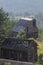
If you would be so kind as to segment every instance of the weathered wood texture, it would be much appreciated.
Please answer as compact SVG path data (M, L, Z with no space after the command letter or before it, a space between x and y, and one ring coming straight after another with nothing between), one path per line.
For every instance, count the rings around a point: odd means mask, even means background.
M28 40L19 39L11 38L6 38L4 42L0 45L0 58L6 59L10 59L19 61L23 61L32 62L36 62L37 60L37 44L32 40L28 41Z

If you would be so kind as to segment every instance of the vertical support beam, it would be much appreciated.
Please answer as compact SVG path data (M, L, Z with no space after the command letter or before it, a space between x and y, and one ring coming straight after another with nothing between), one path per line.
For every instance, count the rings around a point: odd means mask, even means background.
M17 59L19 62L19 51L17 54Z
M31 50L31 44L30 43L32 42L28 42L28 62L32 62Z
M11 54L9 49L9 60L11 58Z
M31 53L29 49L28 54L28 62L31 62Z
M0 48L0 59L1 57L1 46Z
M1 58L3 58L3 49L1 47Z
M9 50L9 59L12 59L12 50Z

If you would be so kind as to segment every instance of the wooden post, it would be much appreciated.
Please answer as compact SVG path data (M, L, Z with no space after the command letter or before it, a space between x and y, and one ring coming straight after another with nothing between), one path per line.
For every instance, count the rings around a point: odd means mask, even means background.
M0 49L0 59L1 57L1 47Z

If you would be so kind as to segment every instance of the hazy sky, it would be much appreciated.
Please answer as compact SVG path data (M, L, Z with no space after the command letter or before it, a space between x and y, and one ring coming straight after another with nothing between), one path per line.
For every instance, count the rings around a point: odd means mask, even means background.
M37 12L35 13L39 12L43 12L43 0L0 0L0 9L1 7L5 10L11 12L11 11L14 12L24 12L22 11L26 12L28 11L29 12Z

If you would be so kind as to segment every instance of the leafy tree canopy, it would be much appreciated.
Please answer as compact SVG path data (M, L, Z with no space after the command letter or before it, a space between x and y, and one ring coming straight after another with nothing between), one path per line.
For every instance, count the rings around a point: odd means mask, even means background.
M8 13L5 13L5 12L1 7L0 12L0 24L4 23L7 19L8 21Z
M26 38L26 34L25 30L21 30L17 35L16 37L19 38Z
M16 22L16 20L10 20L10 19L8 15L8 13L6 13L1 7L0 12L0 39L4 37L8 37L12 36L12 28Z

